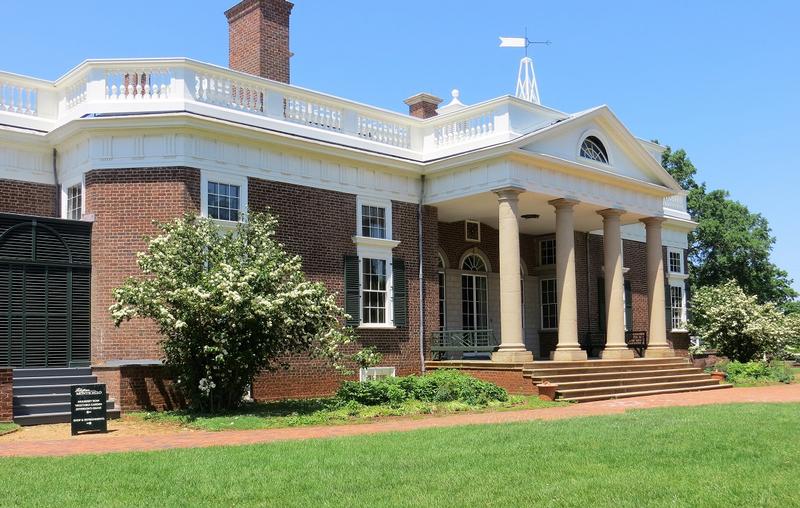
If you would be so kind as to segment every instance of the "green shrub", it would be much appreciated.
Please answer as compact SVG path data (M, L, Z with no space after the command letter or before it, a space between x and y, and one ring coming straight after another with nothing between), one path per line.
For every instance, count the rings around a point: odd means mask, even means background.
M729 381L734 384L758 384L778 382L781 383L791 383L794 379L794 374L791 368L781 361L769 362L753 362L723 361L717 363L714 368L721 371L726 372Z
M455 370L438 370L423 376L412 375L403 377L387 378L373 381L361 382L345 381L335 395L341 404L355 402L365 405L395 405L408 400L416 400L426 402L458 402L473 406L482 406L494 401L508 401L508 394L504 389L493 384L472 377Z

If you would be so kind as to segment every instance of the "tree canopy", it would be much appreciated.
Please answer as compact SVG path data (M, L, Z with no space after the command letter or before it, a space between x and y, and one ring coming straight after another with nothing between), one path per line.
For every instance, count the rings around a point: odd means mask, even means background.
M689 214L700 224L689 238L690 286L695 290L707 286L716 286L733 279L746 294L755 296L761 303L771 302L787 307L797 296L787 272L776 266L770 259L775 240L766 218L762 214L752 212L743 204L730 198L729 192L725 190L708 190L706 184L697 182L697 170L683 149L674 151L668 146L662 156L662 165L688 193L687 200Z

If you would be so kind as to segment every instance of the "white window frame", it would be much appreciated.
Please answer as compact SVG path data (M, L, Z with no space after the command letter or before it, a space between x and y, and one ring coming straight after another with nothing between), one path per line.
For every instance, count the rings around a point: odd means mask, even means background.
M248 179L246 176L220 172L203 170L201 173L201 216L208 219L208 183L212 182L239 186L239 221L235 221L216 219L212 219L217 223L224 227L233 227L240 222L246 222L248 199L248 191L247 187Z
M69 219L69 205L68 201L69 195L69 190L79 185L81 189L81 207L80 214L82 218L85 213L86 201L86 191L82 176L80 178L69 181L62 182L61 187L61 201L60 205L61 209L61 218L65 219ZM71 219L72 220L81 220L79 219Z
M356 211L356 231L355 236L361 238L369 238L375 240L387 240L391 241L393 239L392 222L392 203L390 199L379 198L364 196L357 196ZM364 237L362 229L363 206L370 206L384 209L385 221L385 238Z
M613 156L610 149L611 145L605 134L596 129L586 129L578 138L575 150L576 161L583 164L592 165L602 168L614 167L614 163ZM605 150L608 160L608 164L588 158L581 156L581 148L585 139L591 136L593 136L600 140Z
M470 220L465 220L464 223L465 224L464 229L464 238L466 242L481 243L481 225L480 221ZM467 233L469 224L473 224L477 225L478 236L477 239L469 238Z
M359 246L359 324L359 328L370 329L395 328L393 310L393 271L392 252L384 249L371 249ZM363 259L373 259L385 261L387 274L386 287L386 296L385 319L383 323L365 323L363 319L364 302L363 271Z
M439 280L439 292L438 296L440 325L439 330L447 330L447 294L446 281L447 277L446 272L446 265L443 257L441 253L437 254L439 259L437 269L437 276Z
M359 381L363 382L376 380L388 377L396 377L396 367L392 366L385 367L377 367L359 368Z
M670 281L669 290L670 327L672 332L683 332L687 331L685 327L681 325L687 322L687 301L685 285L684 281L676 282ZM673 317L674 310L676 309L673 305L672 293L673 288L680 289L681 293L680 322L681 324L676 329Z
M559 309L558 294L558 283L556 278L542 278L539 282L540 323L542 331L553 331L558 329L558 313ZM556 327L545 327L544 318L545 315L544 310L544 305L554 305L551 303L545 303L543 298L544 292L544 282L553 281L555 285L555 289L554 293L556 301L555 300L556 316Z
M667 257L666 261L667 269L669 276L673 278L685 278L689 276L685 272L685 263L686 263L684 250L671 247L667 247ZM680 256L680 271L672 271L672 267L671 258L672 254L676 254Z

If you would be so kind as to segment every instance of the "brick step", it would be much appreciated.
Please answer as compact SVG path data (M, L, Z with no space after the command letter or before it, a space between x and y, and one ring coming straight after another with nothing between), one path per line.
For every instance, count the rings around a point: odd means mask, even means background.
M34 415L23 415L14 417L14 422L22 426L46 424L61 423L70 423L70 412L55 412L53 413L42 413ZM119 409L110 409L107 413L109 419L116 419L120 417L120 413Z
M706 381L711 379L709 375L702 372L698 373L652 377L654 376L630 378L607 379L588 381L559 382L559 393L564 391L571 390L589 388L598 388L630 386L679 382Z
M25 387L44 385L63 385L86 384L92 384L97 382L97 377L90 375L69 375L65 376L44 376L18 377L14 376L13 385L13 389Z
M91 368L87 367L81 367L77 368L17 368L13 369L13 379L33 377L50 377L73 376L92 376Z
M539 361L529 362L524 364L525 369L531 369L543 368L547 369L558 368L608 366L647 365L656 365L673 364L677 363L685 365L689 363L688 359L681 357L667 357L665 358L642 358L615 360L610 360L594 359L578 361Z
M61 413L63 412L70 413L70 401L64 402L56 402L32 403L28 401L24 401L23 403L13 405L13 411L14 417L41 414ZM114 399L108 398L106 404L107 410L113 410L115 407L115 403Z
M653 395L675 393L703 391L732 388L733 386L729 384L717 384L687 388L658 389L635 392L628 392L575 397L567 398L559 398L558 400L577 402L589 402L625 398Z
M659 382L613 386L603 386L592 388L580 388L563 390L559 388L556 393L559 398L569 399L595 395L604 395L631 392L636 392L675 388L682 389L713 385L719 385L718 381L707 377L706 379L698 380L671 382Z
M691 366L687 363L676 363L672 364L664 364L652 365L648 364L636 365L604 366L603 365L586 367L573 367L553 368L547 369L543 368L529 369L523 369L523 376L540 378L558 375L581 374L586 374L610 372L631 372L653 370L670 370L688 368Z
M559 384L569 382L627 378L682 375L693 374L702 374L703 370L693 367L657 370L639 370L626 372L614 371L596 373L596 372L577 374L554 375L543 378L533 376L531 373L524 377L530 377L535 384L546 379L551 382Z

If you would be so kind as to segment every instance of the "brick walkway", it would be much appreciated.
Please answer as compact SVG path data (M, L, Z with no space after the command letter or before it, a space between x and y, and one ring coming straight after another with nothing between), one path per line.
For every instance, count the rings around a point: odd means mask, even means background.
M585 403L568 406L542 409L472 414L463 414L415 419L397 419L365 424L308 427L242 431L172 433L168 434L116 437L112 434L98 435L85 435L66 439L45 441L24 441L4 443L0 437L0 456L61 456L78 454L161 450L181 448L252 444L288 440L335 437L475 424L490 424L539 420L550 420L576 417L623 413L628 410L673 406L689 406L732 403L755 403L800 402L800 384L750 388L742 388L713 391L672 394Z

